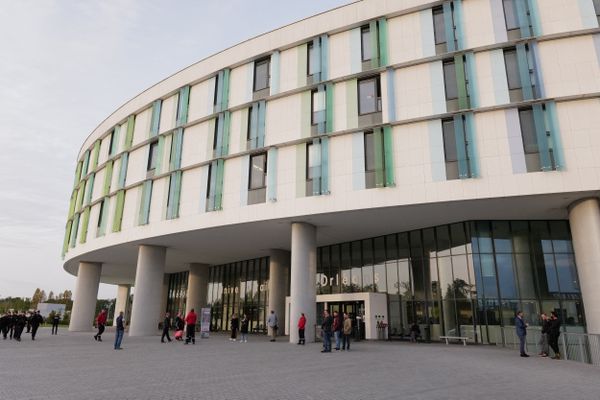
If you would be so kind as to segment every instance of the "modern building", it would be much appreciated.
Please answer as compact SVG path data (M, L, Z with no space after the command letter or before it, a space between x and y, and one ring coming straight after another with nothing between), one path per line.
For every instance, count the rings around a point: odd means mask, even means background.
M501 327L511 325L518 308L534 326L540 311L557 311L566 330L600 333L600 56L599 0L526 0L362 0L314 16L248 40L205 59L161 81L120 107L97 127L84 142L78 158L63 247L65 271L78 276L70 330L90 330L99 282L119 285L117 310L126 310L131 286L135 287L130 316L130 335L154 335L162 313L211 306L213 330L227 330L231 313L247 313L253 332L264 332L268 310L275 310L293 342L297 341L296 320L303 311L308 319L307 339L313 338L321 309L344 310L364 319L367 339L377 337L377 326L385 326L390 336L402 336L415 321L434 340L441 335L464 335L479 343L496 342Z

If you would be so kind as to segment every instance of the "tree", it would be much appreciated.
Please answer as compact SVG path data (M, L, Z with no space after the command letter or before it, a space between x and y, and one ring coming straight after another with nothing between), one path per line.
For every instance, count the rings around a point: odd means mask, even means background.
M70 290L65 290L63 293L63 298L67 300L71 300L72 298L72 291Z
M47 300L47 296L45 291L43 289L41 292L41 302L46 302Z
M35 308L36 308L38 303L42 302L42 292L43 292L40 288L36 288L31 300L31 306Z
M54 292L51 290L48 295L48 300L53 300L55 299Z

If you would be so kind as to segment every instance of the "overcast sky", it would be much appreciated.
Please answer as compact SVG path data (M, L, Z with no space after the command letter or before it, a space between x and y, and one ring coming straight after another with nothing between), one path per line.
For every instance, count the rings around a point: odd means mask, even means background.
M74 288L76 279L63 270L60 254L78 150L85 139L96 126L122 104L148 87L194 62L246 39L292 22L350 2L346 0L229 0L217 1L195 0L178 1L138 0L86 0L0 0L0 298L10 296L31 297L37 287L56 292ZM116 286L101 285L99 297L115 297Z

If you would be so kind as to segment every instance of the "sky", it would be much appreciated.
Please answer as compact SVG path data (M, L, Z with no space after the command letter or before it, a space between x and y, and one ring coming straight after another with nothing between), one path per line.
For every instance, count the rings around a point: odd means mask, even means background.
M180 0L171 2L152 0L0 0L0 298L11 296L31 297L37 287L54 293L75 289L75 278L64 271L60 255L78 151L83 142L98 124L124 103L152 85L185 67L221 50L252 37L290 23L350 2L346 0L226 0L222 1ZM116 297L116 285L100 285L99 298Z

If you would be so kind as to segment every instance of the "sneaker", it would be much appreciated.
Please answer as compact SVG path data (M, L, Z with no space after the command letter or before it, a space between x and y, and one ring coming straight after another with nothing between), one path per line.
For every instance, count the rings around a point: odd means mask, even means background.
M98 336L96 335L94 335L94 340L97 341L98 340Z
M236 338L232 339L232 341L236 342L236 339L234 339Z
M524 353L524 354L519 355L522 357L531 357L529 355Z

